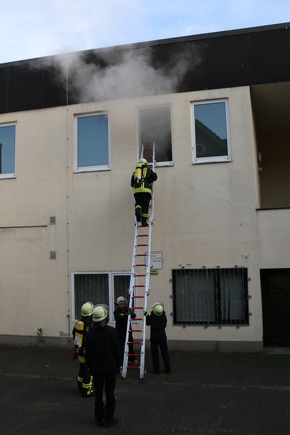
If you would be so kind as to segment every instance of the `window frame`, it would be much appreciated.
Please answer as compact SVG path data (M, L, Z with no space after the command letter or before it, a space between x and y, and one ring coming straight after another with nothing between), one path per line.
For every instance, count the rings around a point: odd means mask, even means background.
M172 123L173 125L172 118L172 104L168 103L169 104L161 104L138 107L137 108L137 133L138 141L137 139L138 147L138 155L139 157L143 144L142 145L141 134L141 119L140 112L143 110L157 109L168 108L170 113L170 124L171 146L171 154L172 160L162 161L158 162L155 157L155 167L166 167L170 166L170 167L174 165L173 160L173 144Z
M95 172L106 171L110 170L110 158L111 154L110 137L110 120L108 112L104 111L99 112L90 113L76 114L75 117L75 165L74 172L77 173ZM108 128L108 140L107 147L108 159L108 163L104 165L79 166L78 157L79 150L78 129L78 121L80 118L84 118L100 116L105 116L103 115L107 116Z
M206 327L211 326L234 326L238 327L243 326L249 326L249 307L248 268L236 266L232 268L220 268L182 269L172 269L173 310L173 324L176 326L202 326ZM179 277L185 279L192 277L187 289L179 283L180 289L178 289L177 278ZM180 298L181 290L186 293L181 305L178 307L178 298ZM234 288L232 278L233 276L237 281L241 280L240 284L241 288ZM183 313L184 318L180 320L179 318L182 307L186 307L187 311ZM236 295L237 291L243 292L239 300L239 306L237 306L237 300ZM227 282L223 279L226 274L229 279ZM239 319L235 318L237 312L241 315ZM189 311L190 306L194 306L194 311ZM190 320L185 318L189 316L192 317ZM232 312L230 312L232 306Z
M14 172L0 173L0 179L11 179L16 178L16 152L17 134L17 126L16 122L10 122L6 123L0 124L0 128L2 128L14 126ZM1 155L0 157L1 159Z
M121 271L123 272L115 271L110 272L106 271L80 271L82 272L76 271L78 272L71 272L71 283L72 305L72 322L74 322L79 318L80 314L76 308L76 299L75 290L76 292L75 283L75 275L107 275L108 277L109 295L108 293L109 307L109 319L110 323L114 323L114 318L113 314L115 307L116 296L119 296L115 288L114 277L125 276L128 278L128 289L129 291L129 286L131 275L130 271ZM129 293L126 294L121 294L125 297L127 296L128 303L129 301ZM96 301L92 300L91 302L95 304L100 303L100 301ZM84 303L88 301L84 301ZM79 309L80 312L80 306Z
M232 152L230 134L229 108L229 103L228 99L224 98L225 99L218 99L199 101L191 102L191 114L192 136L192 152L193 164L213 163L217 163L232 162ZM196 129L195 122L196 121L195 114L195 106L215 104L217 103L224 103L225 111L226 132L227 146L227 155L220 156L202 157L197 157Z

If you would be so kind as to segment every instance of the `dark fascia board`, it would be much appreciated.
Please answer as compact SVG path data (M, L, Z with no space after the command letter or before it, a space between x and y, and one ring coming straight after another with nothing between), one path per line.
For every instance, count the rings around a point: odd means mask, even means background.
M288 55L290 50L290 23L257 27L188 36L87 50L0 64L0 113L23 111L112 99L118 99L170 93L191 92L209 89L220 89L269 83L290 82L290 59ZM139 67L140 81L134 79L139 77L135 70L130 70L132 84L128 75L120 74L121 81L111 76L111 86L106 82L107 94L103 92L101 77L110 72L110 67L129 66L123 60L133 53L134 61L142 60L145 54L146 59ZM63 68L63 61L66 56L76 56L82 67L76 62L71 66ZM84 82L79 80L79 72L88 66ZM98 82L100 93L87 84L94 85ZM143 72L149 65L149 75L144 79ZM101 69L101 76L96 76Z
M285 29L286 30L290 28L290 22L284 22L286 23L281 23L269 25L252 27L233 30L220 31L216 32L170 38L157 40L152 40L127 44L98 48L94 48L86 50L73 52L41 57L19 60L0 64L0 68L22 65L24 63L34 63L38 61L54 59L63 56L71 54L88 54L93 53L97 54L112 51L125 50L125 51L134 49L151 47L156 46L172 44L177 44L185 42L190 42L221 38L245 34L249 34L261 32L266 32Z

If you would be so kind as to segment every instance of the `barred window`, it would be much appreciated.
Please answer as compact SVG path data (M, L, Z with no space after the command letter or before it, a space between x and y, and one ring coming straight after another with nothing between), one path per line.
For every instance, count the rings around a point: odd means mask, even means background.
M174 324L179 325L193 324L198 325L249 325L248 296L248 280L246 268L234 267L236 268L196 269L180 269L172 271L173 283L173 294L174 302L173 306Z

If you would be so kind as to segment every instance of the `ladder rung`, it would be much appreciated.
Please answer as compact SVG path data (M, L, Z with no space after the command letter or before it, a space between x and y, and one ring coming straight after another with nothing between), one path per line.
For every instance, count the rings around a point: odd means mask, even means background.
M139 267L144 266L144 267L148 265L145 264L135 264L136 267Z
M134 274L134 277L144 277L147 275L143 274Z
M146 243L142 244L137 244L136 247L145 247L149 245Z
M136 333L140 333L144 331L142 330L132 329L131 332L134 333L132 332Z
M137 237L147 237L147 234L138 234Z
M134 310L137 309L144 309L144 307L142 306L138 306L136 307L135 305ZM135 317L134 321L136 319Z
M147 254L145 253L140 254L142 253L138 254L136 254L135 257L147 256Z
M138 285L134 285L133 287L136 288L143 288L146 286L144 285L140 285L142 284ZM145 296L132 296L132 298L142 298Z
M139 369L140 367L141 366L135 365L129 366L128 364L127 368L132 369Z
M133 344L134 345L138 344L142 344L142 341L131 341L127 343L129 344Z

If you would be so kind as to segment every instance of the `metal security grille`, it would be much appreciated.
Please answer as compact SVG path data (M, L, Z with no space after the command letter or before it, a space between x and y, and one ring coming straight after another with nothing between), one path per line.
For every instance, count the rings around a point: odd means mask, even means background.
M248 277L246 268L234 267L235 268L197 269L178 269L172 271L173 285L173 304L174 324L229 325L249 325L248 292Z

